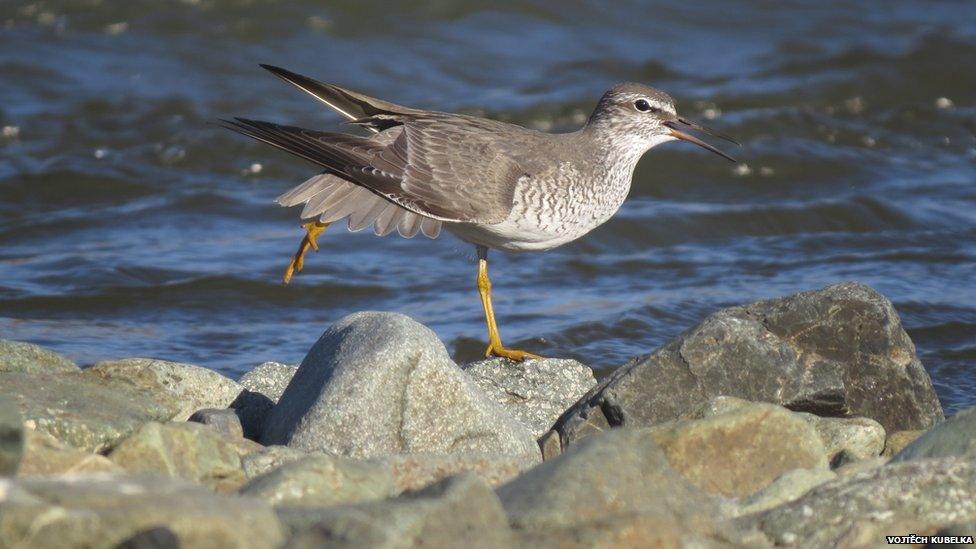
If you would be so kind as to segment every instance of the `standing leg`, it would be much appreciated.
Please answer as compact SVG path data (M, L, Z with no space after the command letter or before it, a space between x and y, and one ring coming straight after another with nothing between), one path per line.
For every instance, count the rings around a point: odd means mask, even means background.
M517 361L521 361L531 358L540 358L539 356L524 351L508 349L503 346L497 326L491 296L491 283L488 275L487 258L488 249L483 246L477 246L479 265L477 283L483 307L488 330L489 342L486 352L486 357L497 356Z

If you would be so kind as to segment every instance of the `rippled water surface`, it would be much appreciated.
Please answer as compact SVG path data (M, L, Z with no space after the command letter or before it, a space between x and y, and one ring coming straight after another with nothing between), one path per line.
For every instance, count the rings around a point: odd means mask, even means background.
M688 144L673 143L657 148L641 161L629 200L613 220L577 242L544 254L491 256L498 314L508 343L610 369L661 344L720 307L856 279L871 285L894 300L948 411L976 402L976 76L976 18L970 1L805 2L482 2L341 2L10 0L0 3L0 315L0 337L29 340L52 347L83 363L107 358L144 355L203 364L233 376L264 360L297 362L326 326L348 312L367 309L402 311L431 326L460 361L478 356L484 335L474 280L474 250L451 237L402 239L333 229L290 287L280 285L280 275L301 236L295 211L274 206L273 198L315 171L313 166L211 125L215 118L242 115L326 129L339 128L339 118L258 68L257 62L272 63L404 104L478 113L543 129L575 129L607 86L624 79L645 82L673 93L683 111L741 139L737 168Z

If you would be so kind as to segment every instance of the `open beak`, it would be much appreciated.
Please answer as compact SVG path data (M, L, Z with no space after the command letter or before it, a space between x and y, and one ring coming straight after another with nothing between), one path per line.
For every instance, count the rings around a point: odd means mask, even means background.
M677 117L676 120L663 122L669 128L673 137L696 144L732 162L737 162L737 160L713 146L681 130L687 128L711 135L738 145L739 143L730 137L705 126L690 121L682 117Z

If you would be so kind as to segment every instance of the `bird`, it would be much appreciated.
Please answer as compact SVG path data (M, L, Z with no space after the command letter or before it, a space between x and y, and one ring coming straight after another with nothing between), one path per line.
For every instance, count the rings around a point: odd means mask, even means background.
M220 121L228 128L316 164L322 171L276 198L281 207L303 206L300 215L305 233L283 277L286 284L302 269L308 249L319 250L318 237L330 225L346 218L349 231L357 231L372 226L375 234L382 237L395 231L409 239L420 233L433 240L445 229L476 248L478 262L477 285L488 334L487 356L522 361L540 356L504 346L497 324L488 269L488 251L523 252L546 251L582 237L610 219L627 199L637 161L650 149L665 142L683 139L735 163L735 158L687 132L698 131L739 145L733 138L677 114L675 101L666 93L639 83L619 83L604 93L582 129L565 133L548 133L482 117L434 111L402 106L263 63L263 68L337 112L351 124L367 130L367 135L316 130L239 117Z

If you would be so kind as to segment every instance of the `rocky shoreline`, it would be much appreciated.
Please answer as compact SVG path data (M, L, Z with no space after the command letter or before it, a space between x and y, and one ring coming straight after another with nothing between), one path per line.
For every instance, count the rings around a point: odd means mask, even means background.
M401 314L366 312L345 317L326 330L299 367L265 362L235 381L202 367L148 359L107 361L82 369L60 355L30 344L0 340L0 547L555 547L814 546L875 547L888 535L976 534L976 407L963 410L947 421L926 373L889 300L861 284L842 285L718 311L650 355L622 366L598 383L589 367L571 360L545 359L518 364L493 359L459 367L433 332Z

